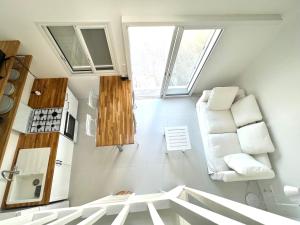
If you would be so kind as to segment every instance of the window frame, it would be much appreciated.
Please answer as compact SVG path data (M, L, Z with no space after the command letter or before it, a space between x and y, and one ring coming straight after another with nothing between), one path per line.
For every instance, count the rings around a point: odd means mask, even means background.
M111 37L112 37L111 32L110 23L107 22L103 23L70 23L64 22L50 23L39 23L37 24L43 34L47 40L50 46L64 67L67 72L72 75L85 75L89 74L94 75L98 74L101 75L107 74L108 75L118 74L118 66L114 49L114 46ZM88 71L77 71L73 70L67 59L54 38L48 28L50 26L72 26L78 39L88 61L92 69ZM113 70L97 70L94 64L80 29L104 29L105 34L110 54L112 62ZM99 65L102 66L109 66L107 65Z

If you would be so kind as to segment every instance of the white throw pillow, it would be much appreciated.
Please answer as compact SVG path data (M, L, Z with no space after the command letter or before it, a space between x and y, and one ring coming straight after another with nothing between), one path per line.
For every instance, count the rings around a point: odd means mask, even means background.
M235 133L237 129L235 124L231 113L229 110L219 111L214 111L206 109L206 121L208 132L209 133Z
M208 100L210 96L212 91L210 90L204 90L200 98L200 101L204 102L208 102Z
M234 120L237 126L239 127L255 122L260 121L262 120L262 116L254 95L250 95L236 102L232 105L231 110Z
M229 110L234 100L239 89L238 87L214 87L212 91L208 101L208 108L211 110Z
M236 153L238 154L233 154L225 156L224 160L228 166L229 167L237 172L237 173L248 176L253 176L267 173L268 174L270 170L268 167L254 159L253 157L247 154L243 153Z
M274 152L275 149L270 137L269 134L268 130L265 123L263 122L262 122L254 124L248 125L237 130L238 137L241 145L242 150L244 153L253 154L259 154L271 152Z
M223 157L227 155L236 153L240 153L242 152L241 149L239 142L238 137L236 133L225 133L223 134L209 134L208 137L209 148L212 153L215 157Z

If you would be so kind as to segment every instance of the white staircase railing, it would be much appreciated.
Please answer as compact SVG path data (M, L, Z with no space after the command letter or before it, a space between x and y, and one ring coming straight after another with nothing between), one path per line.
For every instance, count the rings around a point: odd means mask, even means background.
M0 225L41 225L45 224L58 225L62 225L79 220L78 225L91 225L101 220L104 215L117 215L111 225L123 225L126 221L128 214L133 212L148 211L154 225L165 225L157 210L159 209L172 208L187 221L189 221L188 215L193 215L194 219L197 218L201 221L205 221L211 224L228 224L232 225L247 224L296 224L300 225L300 222L293 220L246 205L215 195L194 189L183 186L179 186L167 192L143 195L133 195L117 196L111 195L78 207L74 207L58 209L54 209L40 212L34 212L27 214L0 221ZM204 207L190 203L187 196L191 196L200 202ZM184 215L183 211L190 212Z

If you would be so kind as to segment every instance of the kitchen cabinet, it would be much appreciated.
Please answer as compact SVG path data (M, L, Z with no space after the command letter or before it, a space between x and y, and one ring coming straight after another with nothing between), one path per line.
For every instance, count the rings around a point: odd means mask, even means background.
M64 108L76 119L77 119L78 105L78 101L74 94L72 92L69 88L67 88L65 100L65 104Z
M52 202L67 199L69 195L69 191L71 172L72 159L74 146L74 143L63 135L60 135L59 138L57 151L54 171L51 190L50 198L50 202Z
M53 176L52 187L50 197L50 202L58 201L66 199L68 199L69 193L70 180L71 172L71 165L61 164L57 162L55 166L54 174Z
M72 165L72 159L73 155L74 143L69 139L62 135L59 135L59 139L57 151L56 158L56 160L59 160L69 165Z

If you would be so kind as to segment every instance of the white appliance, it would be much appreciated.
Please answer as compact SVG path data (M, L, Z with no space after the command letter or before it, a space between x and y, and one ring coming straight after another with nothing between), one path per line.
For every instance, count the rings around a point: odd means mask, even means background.
M74 144L71 140L62 135L59 135L59 139L56 158L56 162L54 172L51 190L50 198L50 202L58 201L66 199L68 199L70 182L71 170L72 161Z
M74 95L69 88L67 88L64 106L62 116L61 123L60 132L72 140L76 143L77 139L78 127L77 115L78 109L78 101Z

